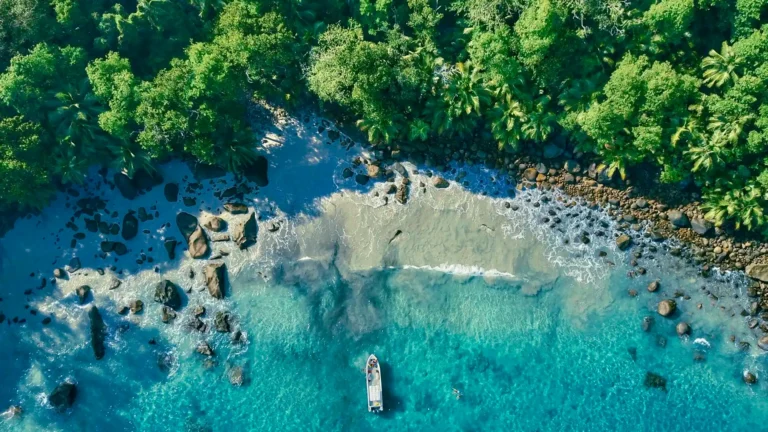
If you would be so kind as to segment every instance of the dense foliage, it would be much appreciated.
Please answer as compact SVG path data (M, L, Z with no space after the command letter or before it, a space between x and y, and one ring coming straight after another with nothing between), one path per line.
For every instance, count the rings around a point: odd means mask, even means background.
M768 2L762 0L415 0L121 0L0 0L0 127L0 207L42 206L58 185L81 182L88 167L105 164L128 173L151 168L153 160L177 154L238 171L254 159L257 144L249 128L248 107L257 99L293 106L311 100L339 118L353 119L374 146L431 149L456 140L471 141L490 151L523 152L566 141L583 153L592 153L606 164L609 173L624 176L629 168L643 163L658 166L662 183L694 182L703 192L707 216L714 221L763 232L768 225L763 214L768 198L768 24Z

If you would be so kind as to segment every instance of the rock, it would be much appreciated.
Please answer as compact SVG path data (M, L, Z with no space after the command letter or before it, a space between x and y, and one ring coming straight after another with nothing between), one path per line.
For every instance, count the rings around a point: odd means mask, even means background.
M669 221L675 226L681 228L685 228L691 225L688 216L684 213L678 210L669 210L667 214Z
M762 282L768 282L768 264L754 264L754 263L747 266L745 270L747 276L754 279L758 280Z
M105 354L105 346L104 342L106 335L106 327L99 311L96 306L92 306L88 313L90 324L90 328L91 342L95 357L97 360L103 358Z
M616 244L618 248L622 251L624 251L630 247L632 243L632 238L625 234L623 234L616 238Z
M181 307L181 296L178 287L170 281L164 279L155 286L154 301L162 304L172 309L177 310Z
M72 406L76 398L77 393L76 384L68 382L63 382L54 388L52 392L48 397L48 402L59 412L66 410Z
M204 315L206 310L204 306L200 305L196 305L193 310L193 314L195 317L199 317L203 315Z
M668 317L673 314L676 310L676 302L671 299L665 299L658 303L657 312L664 317Z
M192 168L195 179L200 180L205 180L214 178L221 177L227 174L227 171L217 166L204 164L200 163L196 163Z
M206 341L202 341L197 345L196 349L197 353L207 356L214 356L214 351Z
M364 174L357 174L355 177L355 181L360 185L365 185L369 182L370 178L368 175Z
M712 232L715 226L710 222L702 218L695 218L690 221L690 225L693 231L702 236L706 236Z
M66 271L69 273L73 273L81 268L81 262L79 258L75 257L71 259L69 263L66 267Z
M563 176L563 181L567 184L575 184L576 182L576 180L573 174L567 173Z
M169 323L173 321L177 316L176 312L171 308L167 306L163 306L161 310L161 321L164 323Z
M637 290L633 289L629 289L628 291L628 295L631 297L637 297L638 293Z
M645 387L652 388L659 388L666 391L666 379L659 375L655 373L651 372L647 372L645 378L644 383Z
M187 240L191 234L195 231L198 225L198 221L196 217L188 213L184 212L180 212L176 217L176 222L179 229L185 240Z
M267 224L267 230L270 232L276 232L280 230L281 225L279 222L273 221L269 221Z
M112 252L114 249L114 245L115 243L111 241L102 241L100 244L100 248L102 252L107 253Z
M124 240L131 240L137 235L138 231L139 222L137 218L130 212L125 215L123 219L122 230L122 236Z
M178 202L179 185L175 183L167 183L164 188L164 196L168 202Z
M380 167L376 165L371 164L367 166L367 175L371 178L378 178L381 172L381 168Z
M397 173L401 175L404 178L408 178L408 173L404 166L401 163L397 162L392 166L392 170Z
M2 413L2 418L3 416L4 420L8 420L20 417L23 411L21 407L22 406L15 405L11 405L6 411Z
M214 327L217 332L228 333L231 331L230 322L230 315L228 312L220 311L215 314L214 320Z
M653 317L649 316L647 316L643 318L641 325L641 327L644 332L648 332L650 331L654 321L653 322Z
M242 250L255 243L258 237L258 223L256 222L255 213L251 213L245 221L235 226L232 232L232 238L236 245Z
M130 311L132 314L136 314L140 313L143 309L143 302L140 300L136 300L132 302L131 302L129 306Z
M223 230L225 224L223 220L217 216L213 216L205 223L205 227L210 230L214 232L219 232Z
M437 176L433 179L433 187L441 189L446 188L449 186L449 182L445 179L443 177Z
M573 160L569 160L564 163L564 168L568 173L572 174L576 174L581 172L581 167L579 163L577 161Z
M127 247L124 243L120 242L114 242L113 245L113 252L120 256L125 255L128 251Z
M407 181L403 181L397 188L397 190L395 194L395 200L401 204L406 204L408 199L408 183Z
M91 287L87 285L82 285L77 288L76 291L79 301L80 304L85 304L86 301L90 292L91 292Z
M169 238L164 241L164 247L167 253L169 259L171 260L175 259L175 249L178 243L174 238Z
M244 373L242 367L238 366L235 366L229 369L228 375L230 383L235 386L239 386L243 385L244 381Z
M685 322L679 322L676 326L676 331L679 336L683 336L689 334L691 330L689 324Z
M116 173L113 178L113 182L118 189L122 196L127 199L132 200L137 196L138 192L130 178L126 175L122 173Z
M109 290L113 290L119 288L121 284L121 280L114 277L113 276L110 280L108 287Z
M527 180L531 182L535 182L537 178L538 174L537 170L536 169L531 167L526 169L523 174L523 177Z
M55 268L53 272L54 277L58 279L62 279L62 278L66 277L66 275L62 268Z
M544 145L543 151L543 155L545 159L553 159L559 157L565 151L560 147L551 143Z
M157 171L152 171L151 173L145 170L141 169L135 172L132 182L136 189L140 190L148 190L154 187L163 183L163 178L161 174Z
M653 281L647 286L647 290L650 292L656 292L660 287L660 282L658 281Z
M189 236L188 241L188 250L192 258L198 259L204 257L208 253L209 249L207 237L205 233L201 227L197 226L194 232Z
M248 213L248 207L244 204L236 202L228 202L223 205L224 209L228 212L234 215L240 214L244 214Z
M345 167L342 172L342 177L345 179L351 178L354 174L354 172L351 168L347 167Z
M758 340L757 344L759 348L763 350L768 351L768 336L763 336Z
M217 263L211 263L205 266L204 269L205 282L211 296L217 299L223 299L225 294L225 284L226 266L222 261Z
M182 202L183 202L185 206L189 207L194 206L197 204L196 199L195 197L186 197L186 196L182 198Z
M743 373L743 379L745 383L751 385L757 383L757 377L754 373L745 370Z
M257 186L262 187L268 186L269 183L268 178L268 160L263 155L258 155L253 162L244 168L244 174L247 179L257 184Z

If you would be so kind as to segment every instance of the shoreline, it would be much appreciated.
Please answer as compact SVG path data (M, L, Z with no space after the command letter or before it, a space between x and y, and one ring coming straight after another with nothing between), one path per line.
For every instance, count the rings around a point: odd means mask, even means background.
M180 327L192 318L194 307L203 296L209 318L228 313L228 305L208 299L209 286L202 276L211 262L227 262L229 278L235 278L243 265L256 265L253 261L264 247L279 249L282 245L270 235L294 228L288 221L331 196L326 189L301 192L308 178L327 176L335 188L330 194L360 193L372 213L385 206L401 206L398 190L405 189L405 202L418 194L440 194L441 189L461 187L469 194L493 197L488 207L505 214L515 212L515 199L508 196L510 183L479 166L473 166L468 169L450 167L446 172L436 173L428 168L377 163L359 146L350 152L346 141L326 139L328 132L320 133L321 139L310 138L304 131L297 134L307 146L300 160L282 159L276 152L290 150L287 144L269 150L269 184L264 191L242 179L238 181L231 175L205 179L191 178L192 172L180 160L164 165L165 181L132 200L126 199L100 175L89 177L95 195L84 201L83 190L77 195L63 193L39 216L24 220L14 230L12 238L17 244L4 244L3 255L27 239L27 250L38 250L34 262L25 262L26 267L13 268L18 291L0 301L0 311L8 314L2 327L35 331L44 327L48 336L58 328L83 327L82 312L93 304L95 293L108 323L114 324L119 311L125 312L130 323L142 327L161 314ZM130 284L135 277L153 274L152 280L168 279L185 288L186 294L180 293L183 311L154 310L151 286L143 287L140 299L134 294L121 294L119 284ZM597 210L596 229L590 242L577 241L567 246L593 254L584 258L595 261L601 250L594 245L603 244L608 253L629 259L631 251L624 255L613 238L596 234L602 229L606 233L621 232L620 223L603 227L598 223L611 211L586 204L573 204L583 210L582 219L592 221L592 210ZM193 213L208 237L210 252L204 260L189 257L174 219L179 211ZM545 187L515 192L533 212L519 217L548 217L551 224L559 216L539 214L552 203L562 204L565 209L573 208L567 201L579 199L562 193L550 194ZM222 219L230 235L251 216L257 217L259 239L253 247L240 250L232 238L216 242L211 226L214 216ZM135 239L120 240L129 213L139 220ZM496 277L485 274L481 276L477 266L462 262L461 277ZM247 207L247 213L226 211L224 204L228 201L239 201ZM175 248L176 258L167 257L166 242L172 237L182 245ZM51 278L54 267L66 270L67 264L72 271L64 278ZM541 230L542 235L556 233L547 223L531 222ZM637 231L632 231L636 244L655 244ZM168 199L167 185L173 183L178 186L176 200ZM136 300L142 300L144 313L127 312ZM85 284L92 288L83 301L79 299L77 289ZM60 227L57 232L41 233L37 227L41 225ZM646 255L638 259L642 265L654 266L653 259ZM129 252L121 255L115 251L116 243L123 243ZM70 343L84 344L76 335L69 335ZM407 264L416 268L429 267L430 263ZM113 224L119 224L120 236L112 232ZM612 266L608 261L599 261L605 270ZM499 267L498 275L514 275ZM382 242L396 241L397 233L392 238L382 238ZM654 302L664 297L649 297L645 302ZM59 243L59 251L50 247L50 242ZM70 234L75 241L75 249L68 243ZM78 270L70 260L79 257ZM286 162L297 164L287 169L282 164ZM746 341L734 336L733 344ZM214 326L216 320L207 320L206 325ZM94 214L104 214L94 223ZM481 227L477 229L492 230L497 227ZM112 242L104 251L104 242Z

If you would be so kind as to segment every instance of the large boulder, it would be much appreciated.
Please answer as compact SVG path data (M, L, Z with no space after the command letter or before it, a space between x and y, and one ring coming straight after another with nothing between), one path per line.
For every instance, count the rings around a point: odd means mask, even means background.
M179 188L178 184L174 183L167 183L164 188L164 195L167 201L172 202L177 202L178 198Z
M58 411L63 411L71 407L75 400L77 393L76 384L68 382L63 382L54 389L48 397L48 402Z
M624 251L630 247L632 243L632 241L631 237L625 234L623 234L616 238L616 244L618 248L622 251Z
M116 173L113 178L114 183L123 197L130 200L134 199L137 196L138 192L130 178L124 173Z
M232 332L231 331L230 318L230 314L225 311L220 311L215 314L214 320L214 327L217 332L226 333Z
M441 177L438 176L433 179L433 186L436 188L446 188L449 186L449 182L445 179Z
M123 219L122 230L122 235L123 239L127 240L131 240L136 236L138 232L139 222L132 212L130 212L125 215Z
M164 241L164 247L168 255L168 258L172 260L175 259L175 249L178 243L176 239L172 238L169 238Z
M91 343L94 353L96 359L102 359L105 354L105 346L104 341L107 333L105 324L96 306L92 306L88 313L90 324L90 329Z
M667 317L671 316L676 310L676 302L671 299L665 299L658 303L657 311L661 316Z
M173 282L164 279L155 286L154 301L162 304L177 311L181 306L181 296L178 288Z
M248 165L244 170L244 174L247 179L254 182L260 187L264 187L269 184L268 177L268 162L266 157L259 155L252 164Z
M235 226L232 232L232 236L233 240L240 249L245 249L249 246L257 241L258 235L258 223L256 222L255 213L251 213L245 221Z
M693 218L690 222L691 227L693 231L702 236L705 236L711 233L714 228L713 223L702 218Z
M136 189L140 190L148 190L154 187L163 183L163 178L159 171L148 172L148 171L141 169L134 174L132 182Z
M225 294L225 283L226 267L223 262L219 262L215 263L210 263L204 267L204 276L206 285L211 296L217 299L223 299Z
M225 222L220 218L216 216L212 216L205 224L205 227L211 231L216 232L220 232L224 229L225 225Z
M194 258L200 258L206 255L209 249L208 244L208 240L206 235L202 228L198 225L197 218L188 213L182 212L177 215L176 221L180 231L184 237L187 243L190 255Z
M684 212L677 210L670 210L667 214L669 221L675 226L679 228L685 228L690 226L690 221L688 217Z
M764 282L768 282L768 264L756 264L752 263L746 267L746 272L747 276L760 281Z

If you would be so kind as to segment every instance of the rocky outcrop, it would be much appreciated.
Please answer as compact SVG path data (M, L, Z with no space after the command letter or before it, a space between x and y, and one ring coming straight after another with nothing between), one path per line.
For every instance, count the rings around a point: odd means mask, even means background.
M650 292L656 292L660 287L660 282L658 281L651 281L647 287L647 290Z
M210 263L204 267L204 276L206 285L211 296L217 299L223 299L225 294L225 284L226 266L222 261L217 263Z
M90 329L91 343L94 353L96 359L102 359L105 354L105 346L104 342L107 332L106 327L98 309L96 306L92 306L88 313L90 324Z
M236 225L232 232L232 238L236 245L241 249L245 249L256 242L258 238L258 224L255 217L255 213L251 213L245 221Z
M179 185L175 183L167 183L164 188L164 196L168 202L178 202Z
M178 310L181 306L182 299L177 286L172 282L168 280L163 280L157 284L155 288L154 301L162 304L174 310Z
M185 212L180 212L176 218L177 226L187 242L188 250L192 258L202 258L208 253L209 249L207 236L198 223L197 218L190 214Z
M131 240L137 235L138 231L139 223L138 219L134 216L133 212L130 212L125 215L123 219L122 230L122 235L123 239L127 240Z
M123 197L127 199L132 200L137 196L138 192L130 178L126 174L120 173L116 173L113 178L113 182Z
M746 275L754 279L758 280L762 282L768 282L768 264L756 264L752 263L746 267Z
M129 308L131 313L136 314L142 312L143 308L143 301L141 300L136 300L131 302Z
M196 348L196 352L203 355L208 356L214 356L214 352L209 343L205 341L201 341L197 346Z
M72 406L76 398L77 392L76 384L69 382L63 382L54 389L48 397L48 401L56 410L60 412L64 411Z
M671 299L665 299L658 303L657 312L662 316L667 317L671 316L676 310L676 302Z
M679 336L683 336L689 334L691 330L689 324L685 322L679 322L676 326L676 332Z
M230 314L225 311L220 311L215 314L214 320L214 327L217 332L225 333L229 333L231 331L230 318Z

